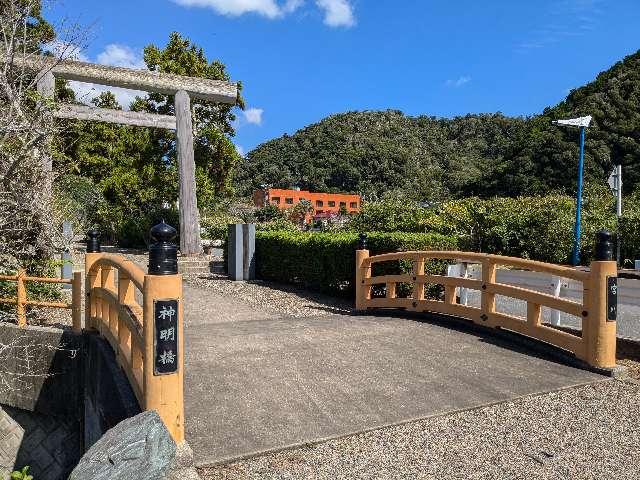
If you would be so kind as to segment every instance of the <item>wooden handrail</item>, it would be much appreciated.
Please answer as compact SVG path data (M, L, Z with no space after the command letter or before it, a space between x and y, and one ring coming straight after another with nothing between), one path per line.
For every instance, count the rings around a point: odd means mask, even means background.
M533 271L552 274L558 276L572 279L583 282L589 278L589 273L572 267L512 257L472 252L452 251L409 251L405 252L396 252L367 257L364 261L363 266L367 267L375 263L398 260L411 260L416 261L422 259L456 260L469 263L481 263L490 262L496 265L521 268Z
M416 260L425 258L440 259L453 259L470 262L477 261L481 261L487 258L487 254L471 252L451 251L408 251L404 252L397 252L382 254L366 258L364 261L364 266L367 266L373 263L397 260Z
M81 310L80 306L82 294L82 276L81 272L74 272L72 279L63 279L47 277L35 277L27 276L25 269L18 269L17 275L0 275L0 281L11 281L17 283L17 295L13 298L0 298L0 303L16 305L17 324L22 327L27 326L26 309L27 306L36 306L50 308L72 309L72 327L74 331L80 332L82 328ZM72 303L32 300L27 299L26 282L31 282L57 284L68 284L72 286Z
M505 296L525 301L561 311L574 316L581 317L583 309L582 303L578 303L567 299L563 299L544 293L533 290L500 283L493 283L486 286L487 292Z
M89 328L97 330L111 345L121 366L125 372L142 409L157 411L178 444L184 440L183 377L184 373L182 305L182 279L180 275L148 275L134 263L118 255L89 252L85 257L86 285L87 297L85 317ZM156 371L155 364L155 306L157 301L177 300L178 309L175 335L178 341L175 359L177 370L166 374ZM142 293L143 307L136 303L135 289Z
M95 273L100 267L110 266L115 268L122 272L125 272L139 290L143 291L144 279L145 274L142 269L133 262L123 257L113 254L100 254L100 256L92 265L88 272L90 274Z
M590 271L579 270L571 267L524 259L472 252L448 251L418 251L396 252L370 256L368 250L360 249L356 251L356 309L363 310L374 308L399 308L413 311L441 313L461 317L489 327L508 329L554 345L571 352L577 357L598 368L612 368L615 364L615 321L609 321L607 314L607 279L617 275L616 262L608 261L593 262ZM582 282L584 295L581 302L560 298L531 289L496 282L497 265L545 273ZM425 274L425 261L434 260L455 260L482 264L482 280ZM582 319L582 336L573 335L543 324L541 312L542 307L564 312ZM527 305L527 315L525 319L496 311L496 294L525 301ZM414 264L412 273L393 275L372 276L372 268L374 264L388 261L410 261ZM457 288L477 289L481 292L481 304L479 308L458 304L455 293ZM438 284L444 286L444 301L425 299L425 284ZM413 291L409 298L397 298L396 287L398 283L411 284ZM372 298L371 289L373 285L385 285L385 298Z
M421 275L404 274L400 275L388 275L365 278L363 285L373 285L391 283L431 283L480 290L482 285L481 281L476 279L457 277L451 277L439 275Z

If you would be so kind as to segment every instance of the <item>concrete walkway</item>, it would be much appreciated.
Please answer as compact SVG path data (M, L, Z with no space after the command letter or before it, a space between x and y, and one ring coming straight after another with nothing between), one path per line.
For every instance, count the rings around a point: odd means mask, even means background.
M524 395L604 380L601 376L560 364L517 349L489 335L485 336L416 320L389 317L330 315L306 319L283 317L250 308L236 300L214 296L210 292L185 285L186 376L185 381L187 439L193 448L197 465L206 465L267 451L341 436L383 426L514 399Z

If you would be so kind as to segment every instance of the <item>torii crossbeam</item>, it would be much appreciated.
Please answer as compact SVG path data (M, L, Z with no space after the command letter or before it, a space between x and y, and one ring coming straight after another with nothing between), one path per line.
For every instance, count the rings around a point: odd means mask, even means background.
M175 116L105 109L81 105L61 105L55 114L59 118L63 118L114 123L176 130L179 179L180 249L182 255L196 255L202 252L196 192L192 118L190 105L191 97L220 103L235 104L238 96L238 88L236 83L119 67L114 67L90 63L36 55L27 57L15 57L8 61L18 67L40 72L37 84L38 91L44 96L53 98L55 89L55 78L78 81L164 94L174 96Z

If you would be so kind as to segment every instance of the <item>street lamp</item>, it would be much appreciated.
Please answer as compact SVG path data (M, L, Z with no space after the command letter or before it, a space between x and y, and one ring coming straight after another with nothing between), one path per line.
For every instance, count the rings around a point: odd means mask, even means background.
M574 234L574 242L571 262L573 266L578 266L580 259L580 246L581 224L582 193L583 189L584 152L585 138L585 131L592 121L592 116L589 116L571 119L553 121L552 123L563 126L578 127L580 130L580 152L578 168L578 180L576 206L576 216Z

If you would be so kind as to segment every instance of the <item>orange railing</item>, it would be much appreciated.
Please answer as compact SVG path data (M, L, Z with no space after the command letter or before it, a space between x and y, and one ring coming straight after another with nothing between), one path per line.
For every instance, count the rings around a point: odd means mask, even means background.
M117 255L101 253L87 253L85 259L87 301L85 307L86 328L98 331L111 345L121 366L126 374L142 410L157 410L176 442L183 442L184 436L183 370L182 280L180 275L148 275L134 263ZM168 298L178 300L177 337L180 341L174 360L178 365L175 373L158 375L154 370L154 305L156 301Z
M617 276L616 262L612 261L593 261L589 272L569 267L517 258L469 252L449 251L416 251L384 254L370 257L367 249L361 249L356 252L357 271L356 286L356 308L360 310L379 308L399 308L420 312L431 312L465 318L482 325L510 330L556 346L570 352L593 367L610 368L615 367L616 323L607 317L607 278ZM496 282L496 270L498 266L542 272L583 282L583 299L579 301L558 298L538 291ZM425 263L431 260L451 260L480 264L482 269L481 280L425 274ZM542 324L541 307L546 307L582 318L582 331L580 336ZM496 311L496 294L525 301L527 305L526 319ZM389 261L409 261L413 264L412 274L372 276L372 265ZM458 304L455 290L460 287L480 291L480 307ZM425 287L429 284L444 285L444 300L425 299ZM402 298L396 294L398 283L410 284L411 296ZM372 298L372 286L384 286L384 298Z
M33 306L55 308L71 309L72 313L72 324L74 331L80 332L82 328L82 312L81 308L82 300L82 272L74 272L72 279L63 279L44 277L29 277L24 269L18 269L17 275L0 275L0 281L9 281L17 283L17 288L16 297L10 298L0 298L0 303L16 305L16 313L18 325L23 327L27 325L27 306ZM32 282L56 284L67 284L72 286L72 303L60 302L53 302L27 299L26 282Z

